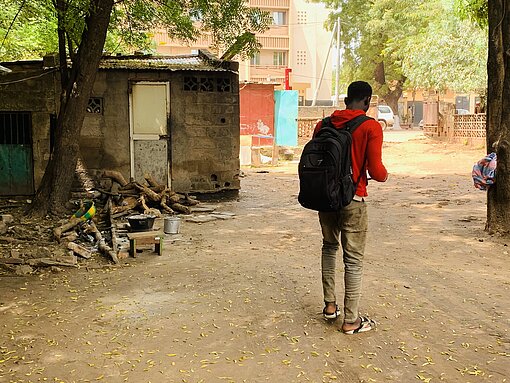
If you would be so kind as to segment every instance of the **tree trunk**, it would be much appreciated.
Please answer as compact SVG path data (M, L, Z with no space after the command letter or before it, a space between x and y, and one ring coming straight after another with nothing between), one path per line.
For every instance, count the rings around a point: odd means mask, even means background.
M90 4L89 13L85 21L85 26L78 51L72 65L68 86L63 96L58 116L55 137L55 146L51 157L29 213L34 216L43 216L48 213L62 213L68 199L74 177L79 151L79 141L87 104L92 91L99 62L101 58L114 0L92 0Z
M388 90L390 91L385 94L381 94L381 96L391 108L392 109L394 114L398 116L398 101L400 98L403 92L402 85L399 81L397 85L394 90Z
M487 127L487 148L488 152L496 151L497 156L496 183L488 189L487 222L486 229L491 233L510 234L510 72L506 73L506 68L510 68L510 58L507 54L510 50L510 15L505 8L509 5L506 0L490 0L488 4L489 36L488 69Z
M393 85L387 84L385 73L385 69L384 62L379 62L376 66L374 70L374 78L376 83L376 87L375 91L384 102L392 108L394 115L398 115L398 101L401 97L403 90L402 85L406 79L396 80Z

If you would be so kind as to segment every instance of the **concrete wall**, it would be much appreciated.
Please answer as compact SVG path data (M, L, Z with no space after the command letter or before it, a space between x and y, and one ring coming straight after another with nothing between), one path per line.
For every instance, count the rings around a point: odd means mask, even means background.
M239 84L237 74L230 72L204 72L200 73L178 72L171 87L171 114L170 118L172 174L172 186L177 191L192 191L203 192L240 189L239 171L240 167L239 158L240 127L239 116ZM212 92L190 91L184 90L184 78L189 76L215 79L230 78L231 92Z
M342 103L342 105L338 107L333 107L317 106L311 107L313 106L300 106L298 109L298 118L318 118L318 119L326 117L332 114L335 110L340 109L345 109Z
M86 168L93 171L98 171L106 169L120 171L128 181L130 177L130 130L129 107L129 93L128 89L129 79L137 76L128 72L98 71L92 94L91 96L103 98L103 114L86 113L80 143L81 154Z
M81 145L83 157L88 169L112 169L120 171L128 180L130 176L130 122L129 99L130 84L141 81L170 82L169 148L170 170L172 189L179 192L211 192L224 190L239 189L239 91L237 75L231 72L151 71L104 70L99 72L94 88L93 97L102 97L104 101L104 111L102 115L88 114L84 123ZM230 92L218 92L188 91L184 90L185 77L221 79L230 78L231 88Z
M169 149L170 173L173 190L180 192L210 192L239 189L239 87L237 74L229 71L206 71L202 72L187 70L180 71L148 70L109 70L100 70L97 76L92 96L103 98L103 113L86 113L80 144L81 154L86 167L92 174L107 169L120 171L126 178L130 179L130 122L129 99L130 84L139 81L149 81L170 82ZM0 75L0 84L32 75L39 76L34 79L0 86L0 111L32 111L35 187L39 186L50 152L50 115L56 113L59 85L56 71L42 76L42 61L22 68L24 73ZM228 91L218 91L217 86L210 92L184 90L185 77L209 78L215 82L219 79L228 79L231 85Z
M32 112L32 139L34 184L35 190L40 185L49 158L50 150L50 121L51 115L56 113L58 99L58 72L44 69L42 60L23 64L7 63L2 64L14 72L0 75L0 111L13 112Z

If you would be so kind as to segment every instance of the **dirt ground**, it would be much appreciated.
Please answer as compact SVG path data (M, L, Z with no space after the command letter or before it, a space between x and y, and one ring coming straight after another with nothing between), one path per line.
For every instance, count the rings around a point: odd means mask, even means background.
M484 231L486 194L473 188L470 174L472 166L484 153L484 148L432 142L417 131L385 131L384 159L391 176L387 183L369 183L369 211L370 221L361 310L379 322L378 330L350 337L339 332L340 322L326 322L320 314L323 306L320 276L320 254L321 238L316 213L301 208L296 201L298 189L296 162L272 168L245 169L239 200L219 204L218 210L235 213L235 218L204 223L182 222L182 233L167 241L162 257L147 251L135 259L128 259L121 268L81 268L55 274L50 272L29 276L0 276L0 382L347 382L510 382L510 291L509 240L488 236Z

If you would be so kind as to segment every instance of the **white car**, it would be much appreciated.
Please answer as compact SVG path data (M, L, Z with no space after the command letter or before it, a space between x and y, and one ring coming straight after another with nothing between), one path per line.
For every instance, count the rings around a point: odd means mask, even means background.
M391 108L387 105L379 105L378 108L378 116L377 120L381 125L384 131L387 127L392 127L394 123L394 114Z

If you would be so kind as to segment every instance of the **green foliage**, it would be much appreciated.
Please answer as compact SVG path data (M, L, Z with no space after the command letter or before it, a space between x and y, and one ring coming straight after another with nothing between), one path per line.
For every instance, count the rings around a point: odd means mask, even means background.
M455 0L456 9L461 18L469 19L477 23L482 29L486 29L488 26L488 0Z
M224 51L231 45L235 43L240 36L244 36L244 43L239 53L243 56L250 56L260 48L254 34L264 31L270 24L271 20L268 13L247 6L245 0L219 1L202 0L186 1L158 0L118 0L113 10L105 48L106 53L130 53L137 49L150 52L153 48L153 31L165 29L171 37L187 42L192 42L205 32L212 34L216 51ZM4 44L0 48L0 60L10 60L40 57L47 53L58 52L58 38L57 33L59 14L62 28L65 30L67 50L75 51L79 45L85 25L84 21L89 7L89 0L60 0L66 8L59 13L55 4L57 0L0 0L0 6L4 11L0 16L0 39L6 36Z
M0 6L2 10L0 13L0 60L4 61L9 60L27 59L31 58L40 57L48 52L56 52L58 38L55 32L57 25L56 21L51 12L38 1L26 1L0 0Z
M332 9L328 23L331 28L338 15L341 20L341 41L345 51L341 76L343 90L351 80L360 79L368 81L374 85L374 91L381 95L387 94L399 84L409 87L417 87L441 90L448 88L460 91L475 91L483 87L486 82L487 37L468 20L462 20L455 10L453 0L373 0L368 2L360 0L313 0L325 4ZM481 3L487 0L454 0L472 4Z
M486 63L487 59L487 36L469 20L460 20L451 13L445 13L441 19L433 20L428 26L424 33L415 36L407 41L405 48L407 53L403 52L402 67L408 78L410 86L439 90L451 89L460 92L481 91L486 87L487 79ZM436 36L432 40L431 36Z

